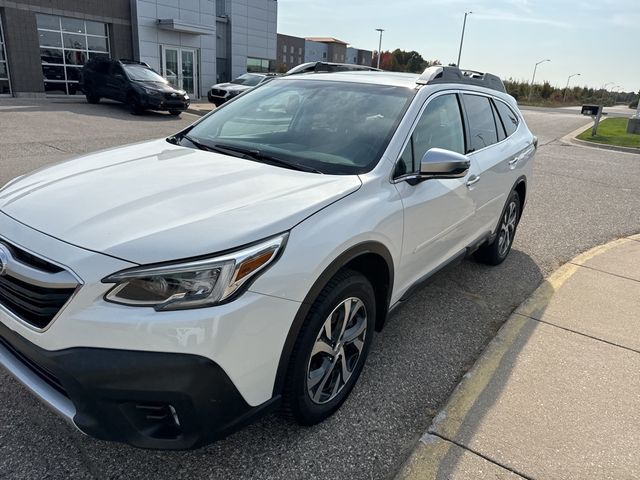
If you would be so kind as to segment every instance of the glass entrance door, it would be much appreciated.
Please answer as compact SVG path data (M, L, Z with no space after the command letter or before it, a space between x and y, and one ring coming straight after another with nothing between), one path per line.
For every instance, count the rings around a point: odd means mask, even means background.
M175 86L186 91L192 97L196 97L197 81L197 66L196 53L195 49L175 47L163 46L162 64L163 76L171 83Z
M193 50L181 49L181 65L182 87L190 96L195 96L195 51Z

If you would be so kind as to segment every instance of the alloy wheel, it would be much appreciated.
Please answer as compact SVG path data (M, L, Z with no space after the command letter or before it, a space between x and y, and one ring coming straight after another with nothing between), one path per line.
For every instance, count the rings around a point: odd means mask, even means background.
M326 319L319 332L311 352L307 369L307 391L310 398L315 404L324 404L332 400L340 393L359 364L367 332L367 313L364 303L359 298L349 297L336 306Z
M516 227L517 213L518 208L516 202L512 200L509 204L503 216L500 226L498 241L498 254L502 257L506 255L510 247L513 240Z

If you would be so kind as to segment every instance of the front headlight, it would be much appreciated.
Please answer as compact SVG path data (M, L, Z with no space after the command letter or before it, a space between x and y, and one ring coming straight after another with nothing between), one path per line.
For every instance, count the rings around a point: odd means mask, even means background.
M129 269L110 276L101 281L116 284L105 296L105 300L125 305L154 307L157 311L207 307L226 301L251 279L275 261L285 244L289 234L285 233L250 247L223 256L177 264Z
M157 90L145 87L143 87L144 91L148 94L152 96L156 96L161 95L161 92Z

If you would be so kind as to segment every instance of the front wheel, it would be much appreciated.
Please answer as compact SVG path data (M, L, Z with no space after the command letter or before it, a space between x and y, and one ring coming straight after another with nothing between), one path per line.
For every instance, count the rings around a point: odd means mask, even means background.
M141 115L144 111L144 110L140 103L138 98L134 95L130 95L127 100L127 102L129 109L130 113L134 115Z
M284 393L284 412L303 425L313 425L323 420L335 412L347 398L362 371L371 343L375 323L376 307L374 290L367 278L355 271L345 269L332 278L319 295L308 313L293 350Z
M171 110L169 111L170 115L175 116L180 116L182 112L178 110Z
M100 101L100 97L97 95L93 93L89 92L87 92L85 96L86 96L87 102L91 104L98 104Z
M521 213L521 204L519 194L514 190L510 195L500 218L500 221L496 232L496 236L493 242L482 247L475 252L475 258L479 261L491 265L497 265L503 262L508 255L511 249Z

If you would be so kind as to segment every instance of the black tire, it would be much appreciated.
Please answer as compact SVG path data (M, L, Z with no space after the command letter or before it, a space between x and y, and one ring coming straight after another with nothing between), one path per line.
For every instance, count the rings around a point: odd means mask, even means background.
M375 293L368 279L358 272L351 270L343 270L335 275L323 289L313 304L300 331L291 355L284 391L282 412L288 417L303 425L313 425L332 415L347 398L358 378L366 361L375 325L376 311ZM341 306L348 301L354 313L353 324L348 323L342 331L347 335L350 330L356 332L365 325L364 333L357 336L353 343L349 343L344 336L335 341L334 352L340 352L333 356L323 351L312 355L313 349L317 342L322 341L325 348L330 342L323 342L326 337L325 322L333 322L329 318L337 320L334 336L339 336L340 317L345 318L345 309ZM313 394L309 387L308 380L314 364L320 367L325 365L337 365L337 370L326 369L328 382L317 381ZM346 382L343 381L343 364L349 374ZM332 397L323 391L333 391L336 384L339 388ZM362 305L366 314L362 317ZM356 345L362 345L359 353ZM315 373L323 368L314 368ZM316 400L312 399L312 394L316 395Z
M88 103L93 104L98 104L100 101L100 97L91 92L88 91L85 95Z
M135 115L139 115L143 114L144 110L140 104L139 101L138 97L135 95L129 95L127 98L127 104L129 108L131 114Z
M182 112L178 110L170 110L169 113L170 115L175 116L180 116Z
M517 192L513 191L510 195L503 210L498 224L496 228L496 235L494 241L479 248L474 255L479 262L494 266L502 263L507 257L511 249L521 214L521 203L520 198Z

